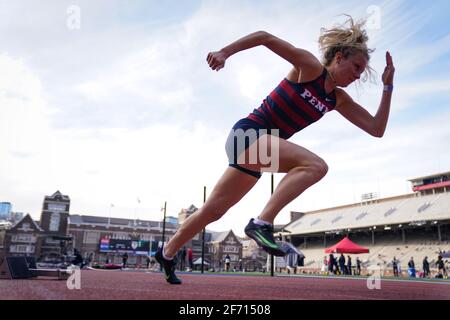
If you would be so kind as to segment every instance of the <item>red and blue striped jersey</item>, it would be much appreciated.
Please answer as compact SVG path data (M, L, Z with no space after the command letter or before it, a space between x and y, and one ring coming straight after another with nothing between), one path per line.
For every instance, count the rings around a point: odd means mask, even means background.
M327 95L325 89L325 81L327 74L325 67L323 73L315 80L303 83L297 83L284 78L281 82L263 102L259 108L254 110L247 118L252 120L260 124L269 129L279 129L280 138L287 139L297 132L303 129L322 118L324 114L334 109L336 105L336 98L335 91Z

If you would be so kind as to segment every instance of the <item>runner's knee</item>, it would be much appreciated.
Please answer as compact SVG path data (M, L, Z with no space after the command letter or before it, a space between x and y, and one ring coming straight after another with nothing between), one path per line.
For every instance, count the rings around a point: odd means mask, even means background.
M313 161L309 162L308 166L309 170L314 177L318 180L322 179L327 173L328 171L328 166L326 162L321 158L320 157L316 157Z

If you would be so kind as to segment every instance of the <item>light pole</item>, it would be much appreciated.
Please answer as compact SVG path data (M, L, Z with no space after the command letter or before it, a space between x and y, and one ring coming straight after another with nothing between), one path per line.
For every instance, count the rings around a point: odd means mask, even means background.
M165 230L166 216L167 202L164 203L164 209L163 207L164 211L163 222L162 241L162 247L164 247L165 239ZM162 263L160 266L160 270L162 271Z
M275 255L271 254L271 275L273 278L274 274L274 256ZM272 172L271 177L271 195L273 195L274 189L274 175Z
M202 253L201 260L202 258L201 270L202 275L204 272L204 259L205 241L205 235L206 227L204 227L202 233ZM206 201L206 186L204 186L204 190L203 197L204 197L203 202L204 204Z
M165 202L164 205L164 210L163 223L162 240L162 244L164 247L165 239L165 232L166 220L166 216L167 202Z
M134 225L136 228L138 217L138 208L141 202L142 201L138 198L140 197L137 197L137 204L135 208L134 217Z
M115 205L111 203L110 205L108 217L108 228L110 227L111 219L111 213L112 209L114 206Z

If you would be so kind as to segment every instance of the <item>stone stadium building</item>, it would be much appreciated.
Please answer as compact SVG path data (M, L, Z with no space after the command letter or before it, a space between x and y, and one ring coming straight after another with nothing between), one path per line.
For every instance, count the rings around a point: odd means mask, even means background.
M305 255L305 267L313 269L321 269L325 254L324 249L333 245L346 236L356 243L370 249L370 253L358 255L364 267L377 266L390 270L391 264L394 257L399 261L405 271L410 258L414 257L416 268L421 269L423 257L427 256L432 268L439 253L450 251L450 172L447 172L410 180L414 192L400 196L378 199L367 195L361 202L342 206L302 213L298 212L291 212L291 222L283 227L282 235L302 251Z

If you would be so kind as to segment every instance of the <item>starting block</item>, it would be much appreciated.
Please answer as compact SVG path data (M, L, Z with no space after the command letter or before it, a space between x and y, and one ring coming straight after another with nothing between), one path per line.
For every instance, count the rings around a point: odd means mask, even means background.
M5 257L0 266L0 279L27 279L39 277L53 277L59 280L67 280L70 276L72 274L71 270L63 269L38 269L36 266L36 262L34 257Z
M29 270L33 275L34 273L34 277L54 277L58 279L59 280L66 280L70 277L71 273L72 272L65 269L29 269Z

